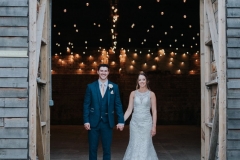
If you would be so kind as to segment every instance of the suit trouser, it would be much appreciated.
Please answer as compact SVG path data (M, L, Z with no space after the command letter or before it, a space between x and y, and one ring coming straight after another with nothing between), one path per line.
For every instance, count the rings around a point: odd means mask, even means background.
M101 139L103 151L103 160L110 160L111 158L111 151L112 137L113 129L110 127L108 122L103 122L102 119L96 127L91 127L91 130L88 131L89 150L89 160L97 160L97 154L99 142L100 138Z

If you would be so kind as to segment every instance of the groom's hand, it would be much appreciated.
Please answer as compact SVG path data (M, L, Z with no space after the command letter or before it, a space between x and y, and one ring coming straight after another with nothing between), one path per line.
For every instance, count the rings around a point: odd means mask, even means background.
M84 126L86 130L91 130L90 125L90 123L85 123Z
M121 132L124 128L124 125L122 124L117 124L117 131L119 129Z

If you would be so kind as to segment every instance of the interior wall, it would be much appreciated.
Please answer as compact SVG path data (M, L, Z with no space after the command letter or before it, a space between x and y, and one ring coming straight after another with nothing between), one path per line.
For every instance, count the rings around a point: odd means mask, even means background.
M151 91L155 92L157 98L158 124L195 124L200 125L200 75L175 75L169 74L167 75L161 72L149 73ZM54 105L51 109L51 124L58 125L69 125L79 125L83 124L83 120L82 116L83 112L83 104L84 96L87 84L97 80L98 76L96 75L64 74L53 74L52 77L53 86L52 90L53 94ZM129 95L132 90L135 90L137 74L110 74L109 79L110 80L118 84L120 89L120 93L123 105L124 112L127 108Z

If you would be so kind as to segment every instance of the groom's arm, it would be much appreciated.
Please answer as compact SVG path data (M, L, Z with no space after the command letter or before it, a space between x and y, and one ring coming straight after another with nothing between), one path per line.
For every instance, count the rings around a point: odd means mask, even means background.
M123 112L122 105L119 92L118 85L116 85L116 90L114 91L116 91L115 95L116 93L115 100L115 107L116 113L118 117L118 124L120 124L124 125L124 121Z
M91 91L89 85L87 85L87 88L85 94L83 106L83 114L84 124L87 123L89 123L89 110L91 102Z

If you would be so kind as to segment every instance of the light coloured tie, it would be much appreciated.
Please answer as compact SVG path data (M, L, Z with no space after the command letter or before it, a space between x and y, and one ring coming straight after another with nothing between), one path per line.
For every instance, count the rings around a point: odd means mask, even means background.
M104 84L101 84L101 94L103 98L104 95Z

